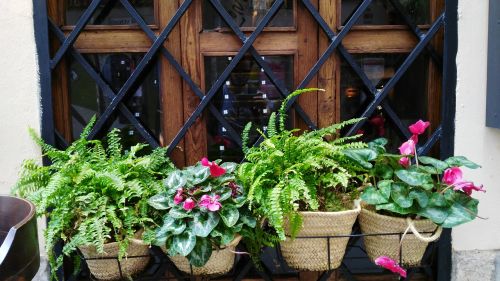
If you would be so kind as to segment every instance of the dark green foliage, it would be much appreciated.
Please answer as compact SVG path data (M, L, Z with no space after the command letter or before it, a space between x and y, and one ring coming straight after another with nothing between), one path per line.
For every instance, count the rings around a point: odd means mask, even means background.
M407 169L397 162L402 156L386 153L384 145L388 142L384 139L378 139L369 144L369 148L377 156L369 161L375 168L369 171L371 181L361 195L363 201L375 207L377 211L390 215L403 217L408 216L415 217L419 216L430 219L435 223L447 229L470 221L476 217L478 201L463 192L443 183L441 179L444 171L449 168L463 166L476 169L480 166L461 156L455 156L442 161L431 157L423 156L417 158L418 164L410 165Z
M275 231L280 240L285 240L285 226L287 218L290 223L290 231L293 237L300 229L302 222L298 211L314 210L329 211L345 210L345 202L353 198L348 194L355 193L362 179L361 172L365 170L358 159L352 159L346 155L346 151L355 151L366 148L366 144L354 141L357 137L345 138L339 138L339 130L346 126L354 124L360 120L351 120L312 132L306 132L297 136L294 130L285 130L286 106L290 99L303 93L319 89L303 89L290 94L283 103L279 111L279 130L273 125L276 121L273 115L269 122L267 135L261 133L264 139L258 147L246 148L245 157L247 161L239 166L238 177L247 191L250 206L258 218L266 219L268 223ZM245 130L243 139L247 139L249 130ZM330 138L334 141L326 141L325 138ZM267 239L271 242L279 240Z
M65 150L59 150L44 143L41 138L32 133L35 140L42 148L44 153L53 163L48 166L40 166L33 160L25 161L18 181L13 192L34 202L37 208L38 215L46 215L49 219L45 233L46 247L53 275L62 264L63 256L56 257L53 251L55 244L60 240L64 241L63 254L72 255L78 246L87 245L94 245L98 252L103 252L103 244L114 241L120 243L120 258L126 253L129 238L134 238L139 230L152 226L147 199L161 189L161 180L167 172L173 169L173 165L166 156L165 149L156 149L151 154L140 157L136 155L147 145L138 144L130 148L130 152L123 154L118 130L112 130L107 136L108 146L105 150L100 140L86 140L95 121L94 117L83 131L80 138Z

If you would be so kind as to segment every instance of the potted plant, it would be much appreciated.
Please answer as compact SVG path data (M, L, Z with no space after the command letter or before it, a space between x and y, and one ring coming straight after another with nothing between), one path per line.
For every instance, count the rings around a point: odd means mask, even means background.
M348 240L348 237L328 239L324 236L349 235L360 210L352 204L358 196L358 189L363 181L363 173L368 167L363 167L357 159L366 152L372 154L371 150L365 150L366 144L354 141L356 137L342 138L337 134L341 128L359 121L351 120L314 131L297 135L297 130L289 130L285 129L286 105L290 99L305 92L314 91L319 89L303 89L291 93L284 101L279 111L278 128L276 124L276 113L271 114L266 133L259 131L264 140L257 146L244 149L246 161L239 166L238 177L247 191L248 202L257 218L266 222L281 243L281 251L288 265L300 270L320 271L337 268L341 263ZM251 124L244 129L243 142L246 147ZM330 265L328 261L328 248L330 248ZM326 137L334 140L325 141Z
M52 277L56 277L56 270L63 264L63 256L74 255L78 248L87 260L90 271L96 279L109 280L130 276L144 269L148 262L148 245L141 240L141 232L154 224L148 215L150 209L147 200L161 189L161 179L174 167L167 157L164 149L157 149L148 154L138 156L147 145L141 144L133 145L128 152L123 153L118 130L114 129L107 134L107 149L100 140L86 140L95 121L94 117L83 131L79 139L63 151L46 144L32 132L33 137L42 148L45 155L52 161L49 166L41 166L32 160L25 161L20 179L15 187L14 192L33 201L37 207L38 216L47 215L48 221L45 236L46 249L52 272ZM61 239L64 245L61 252L65 255L56 256L54 248ZM93 259L115 257L120 259L120 269L116 259ZM121 259L128 256L145 256L138 258Z
M153 243L161 247L169 256L171 260L181 271L195 275L217 275L226 273L232 269L235 257L235 248L242 237L238 234L246 228L254 228L256 224L255 219L249 215L247 208L243 207L246 201L246 197L243 190L235 179L234 171L237 167L236 163L227 162L220 164L219 160L211 162L204 157L200 162L180 170L173 171L164 182L164 186L160 192L149 199L149 204L161 212L161 216L156 220L160 222L153 234Z
M401 260L403 265L412 266L419 265L428 243L439 238L442 228L450 228L473 220L477 215L477 209L478 201L470 196L473 191L485 191L481 186L476 186L472 182L463 180L461 166L474 169L480 167L463 156L454 156L442 161L428 156L418 156L416 146L420 134L424 133L430 122L419 121L409 127L414 136L399 147L401 155L387 153L384 147L388 141L384 139L378 139L370 143L368 148L378 155L372 162L374 167L370 172L370 181L360 197L364 203L359 219L362 232L371 234L384 233L403 233L401 242L399 235L368 236L364 237L365 244L368 255L373 260L380 256L388 257L397 261ZM403 251L400 258L400 245Z

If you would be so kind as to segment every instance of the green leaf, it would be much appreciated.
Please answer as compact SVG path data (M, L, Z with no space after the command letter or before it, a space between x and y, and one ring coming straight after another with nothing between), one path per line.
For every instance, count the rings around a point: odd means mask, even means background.
M441 225L445 220L448 216L449 212L449 208L438 207L430 206L430 205L425 208L421 209L418 213L419 216L425 217L432 220L435 224Z
M371 169L373 166L369 161L376 159L377 155L377 154L374 150L365 148L366 149L347 149L343 151L344 155L351 159L362 167L367 169Z
M188 181L189 179L189 184L193 186L197 185L203 182L209 178L210 176L210 171L209 167L204 166L200 165L196 165L191 167L185 170L189 172L189 176Z
M166 194L164 193L159 193L161 194L157 194L148 199L148 204L154 208L158 210L165 210L171 207L168 204L168 198Z
M224 168L226 170L226 174L232 174L235 170L237 166L237 163L231 162L225 162L221 164L220 167Z
M157 229L156 233L156 237L157 243L158 244L160 245L165 243L166 239L171 235L177 235L183 232L186 228L186 223L181 220L177 220L171 217L165 217L164 222L164 223L161 227Z
M413 206L409 208L403 208L398 205L399 204L393 203L388 203L386 204L377 205L376 207L376 210L386 210L394 213L403 215L412 214L416 213L416 208L413 207Z
M362 193L361 198L362 200L371 205L376 205L386 203L388 202L388 199L387 199L382 195L380 193L375 187L371 186L370 186Z
M412 189L409 193L409 198L412 200L416 199L416 200L420 206L420 207L424 208L427 207L428 203L429 203L429 199L426 192L422 190L418 189Z
M437 169L442 172L443 171L449 167L449 165L445 162L431 157L425 156L419 156L418 159L419 162L424 164L431 165Z
M383 180L379 182L377 186L379 190L379 194L383 196L386 200L389 200L391 194L392 184L393 181L391 180Z
M211 235L213 237L221 237L220 244L222 246L226 245L232 242L236 234L236 229L234 228L223 228L219 230L218 229L214 229Z
M423 173L402 169L397 171L396 172L397 177L403 181L404 182L412 186L422 186L428 188L428 184L432 184L433 183L431 175Z
M442 227L449 228L471 221L477 216L477 212L478 200L477 200L462 193L456 193L455 200L450 208L450 212L448 216L444 222L443 221Z
M481 166L467 159L466 157L462 156L455 156L447 159L444 161L450 166L456 166L458 167L465 166L465 167L473 169L480 168Z
M255 217L246 215L241 215L240 213L240 222L244 223L245 224L251 228L255 228L256 226L256 221Z
M211 242L207 239L198 239L196 245L189 255L188 258L190 262L190 264L197 267L201 267L205 265L208 261L212 254L212 247Z
M183 256L185 256L189 255L194 248L196 244L196 237L191 231L187 230L182 233L182 234L174 236L173 239L171 247L172 251L178 253Z
M448 206L447 200L445 198L443 194L439 193L433 193L430 198L429 202L429 206L442 207Z
M442 170L440 170L434 167L430 166L419 165L416 170L417 172L421 172L424 173L437 175L442 173Z
M393 176L393 170L389 165L385 164L384 164L379 163L375 164L373 172L375 176L384 179L391 179Z
M165 179L164 183L167 188L168 195L169 194L175 194L178 188L183 188L186 184L186 180L183 176L181 171L180 170L176 170L172 172L171 172L167 178L168 179Z
M392 186L391 198L393 199L396 204L397 204L402 208L408 208L412 206L413 202L413 200L409 198L409 193L408 188L406 185L399 183L393 183Z
M230 198L231 198L232 192L232 191L229 187L225 187L224 190L225 191L221 194L219 199L217 200L220 202L222 202Z
M220 215L222 219L226 226L231 227L238 221L239 217L239 212L237 208L233 205L224 205L220 212Z
M202 214L204 213L199 213L199 215L195 216L193 222L192 220L190 228L192 229L194 235L201 237L207 237L210 233L217 225L219 223L220 219L219 215L213 212L209 212L209 213Z
M178 207L173 207L175 208L171 208L168 214L170 216L175 219L180 219L188 217L191 217L192 215L188 213L184 210L183 209Z

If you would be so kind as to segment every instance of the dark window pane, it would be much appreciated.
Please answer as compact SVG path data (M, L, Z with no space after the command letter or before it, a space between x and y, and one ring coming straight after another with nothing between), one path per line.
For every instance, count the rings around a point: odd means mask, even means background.
M415 61L390 92L386 99L405 127L420 119L428 120L429 112L429 102L428 79L429 57L421 54ZM360 116L373 99L372 95L365 90L361 80L344 61L341 70L341 119L345 120ZM401 54L364 54L362 55L353 55L377 89L382 90L385 84L391 79L398 67L393 64L400 61ZM394 150L404 141L403 136L387 115L383 108L379 107L376 111L367 121L359 133L363 133L367 140L383 137L389 139L389 147ZM423 143L427 137L423 135L421 139ZM437 95L440 93L431 93Z
M220 91L214 96L212 103L219 111L237 133L241 135L243 128L248 122L252 122L254 127L266 130L266 126L271 113L278 110L283 97L251 56L246 56L238 64ZM240 161L243 157L241 150L228 133L228 128L223 127L210 112L207 120L208 142L208 155L210 159L223 159L229 161ZM264 56L265 60L270 66L276 76L283 81L288 89L293 87L293 56ZM209 89L229 63L231 57L221 56L219 57L205 57L206 88ZM250 143L255 142L258 136L255 134L250 137Z
M220 0L221 4L233 18L240 27L256 27L271 7L275 0L264 0ZM294 25L293 10L293 0L285 0L284 3L267 26L270 27L289 27ZM222 18L208 1L203 1L203 28L207 30L215 29L227 26Z
M405 23L402 16L389 0L374 0L356 23L356 25L404 25ZM407 16L416 24L429 24L429 12L430 14L429 0L398 0ZM362 1L358 0L342 0L341 15L341 22L343 26L351 16Z
M73 138L77 138L92 116L102 114L111 101L97 85L78 62L73 60L70 65L69 86L69 91L71 102L71 109ZM137 87L133 88L132 93L128 95L125 101L126 105L129 110L151 133L158 140L161 134L161 112L157 66L153 65L146 71L144 76L140 78L141 84ZM114 54L91 54L85 56L95 69L108 84L115 93L117 93L134 70L136 66L142 58L143 54L131 53L118 53ZM129 120L122 115L117 108L111 127L121 129L126 144L133 144L137 142L144 142Z
M118 0L103 0L92 16L88 24L91 25L127 25L136 24L133 18ZM66 7L66 25L75 25L81 16L91 3L91 0L68 0ZM154 9L154 0L128 0L141 16L147 24L155 24Z

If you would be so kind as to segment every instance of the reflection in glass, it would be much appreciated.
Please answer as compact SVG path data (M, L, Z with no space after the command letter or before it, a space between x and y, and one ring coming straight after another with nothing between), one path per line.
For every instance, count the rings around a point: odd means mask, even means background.
M72 60L70 64L69 87L73 138L76 139L79 135L92 116L102 114L111 101L97 85L94 81L81 66L78 62ZM129 94L125 100L125 104L135 117L139 119L158 140L161 133L161 110L159 92L158 73L157 66L153 65L142 78L142 83L137 87L133 88L133 93ZM115 93L117 93L129 77L142 58L143 54L131 53L115 53L113 54L94 54L86 55L86 58L101 75ZM139 142L145 142L134 128L134 126L117 109L111 127L121 129L125 146L129 146Z
M221 0L220 2L222 5L233 18L238 26L243 27L256 27L271 7L275 0ZM293 16L293 0L285 0L284 3L267 26L270 27L288 27L293 26L294 21ZM213 7L208 1L203 1L203 28L207 30L215 29L228 26Z
M243 129L248 122L252 122L254 127L266 130L268 119L271 113L278 110L281 104L282 98L277 88L272 84L267 76L250 55L246 56L239 63L223 86L214 97L212 103L240 136ZM229 135L228 130L209 112L207 121L208 141L208 155L210 159L223 159L229 161L240 161L243 155L240 148ZM293 87L293 61L292 56L264 56L265 60L269 65L279 80L284 81L285 86L289 89ZM206 88L209 89L222 73L230 61L232 57L205 57ZM251 135L250 143L254 143L259 135L255 134Z
M374 0L356 23L356 25L404 25L405 21L397 9L393 6L389 0ZM398 0L409 18L416 24L429 24L429 14L430 10L429 5L429 0ZM351 16L362 1L358 0L342 0L341 9L341 23L344 25Z
M419 119L427 119L428 113L428 92L427 88L429 60L426 56L419 56L395 86L389 93L386 99L401 120L404 126L408 126ZM341 119L345 120L360 116L367 106L372 100L371 94L366 92L361 81L346 63L342 63L341 72ZM364 54L354 56L372 82L378 90L382 90L384 86L398 69L402 54ZM402 140L400 135L383 110L379 107L374 114L370 117L362 128L358 133L363 133L366 140L371 140L379 137L383 137L389 139L389 148L394 151ZM426 137L422 136L422 141L425 141Z
M120 2L119 0L102 0L98 7L89 21L88 25L129 25L136 24L136 22ZM65 25L75 25L81 16L91 3L91 0L68 0L65 7L66 11L66 18ZM154 9L154 0L128 0L147 24L155 24Z

